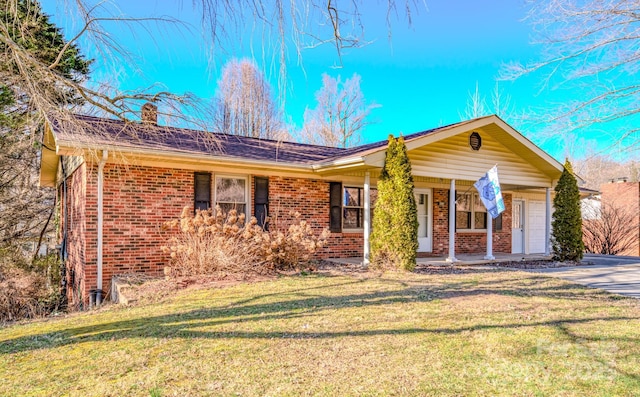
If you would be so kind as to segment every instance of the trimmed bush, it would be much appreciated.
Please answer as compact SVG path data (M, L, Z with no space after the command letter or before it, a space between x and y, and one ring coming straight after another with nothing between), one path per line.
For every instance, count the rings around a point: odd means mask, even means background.
M552 243L554 260L563 261L578 261L583 258L584 246L582 235L582 220L580 206L580 196L576 178L573 173L572 167L567 158L565 163L563 172L555 188L554 206L555 210L553 214L552 227Z
M395 138L390 135L383 169L377 185L378 193L372 224L371 245L371 262L373 267L384 268L391 268L412 271L416 264L416 253L418 246L417 234L418 226L416 204L414 194L414 185L411 173L411 167L403 137Z

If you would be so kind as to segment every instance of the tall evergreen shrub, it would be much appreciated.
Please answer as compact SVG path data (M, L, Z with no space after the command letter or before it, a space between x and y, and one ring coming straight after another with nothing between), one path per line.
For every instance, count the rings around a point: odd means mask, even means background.
M390 134L383 170L377 184L378 194L372 223L371 246L371 262L374 267L388 267L410 271L414 269L416 264L416 253L418 246L417 235L418 225L416 204L414 194L414 185L411 173L411 167L403 137L396 139Z
M580 196L576 178L575 178L570 162L566 160L563 172L555 188L554 206L555 210L552 223L552 243L554 260L563 261L578 261L582 259L584 250L584 245L582 237L582 222L580 206Z

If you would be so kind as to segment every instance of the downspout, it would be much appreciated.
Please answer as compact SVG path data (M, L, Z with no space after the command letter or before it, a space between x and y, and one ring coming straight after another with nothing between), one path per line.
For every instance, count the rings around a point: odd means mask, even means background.
M364 187L364 225L363 235L364 239L363 256L363 264L367 266L370 262L370 232L371 228L370 221L371 223L370 206L370 172L365 172Z
M545 256L550 256L551 254L550 246L551 234L551 189L546 187L545 196Z
M64 162L64 157L60 157L60 162L62 177L61 195L62 195L61 201L63 210L62 218L62 239L60 249L60 259L63 264L61 281L62 285L64 304L67 304L68 294L67 287L68 289L67 278L67 251L68 229L69 225L68 218L68 203L67 198L68 194L67 189L67 177ZM70 281L73 289L75 280L68 280Z
M97 284L96 299L95 301L96 305L100 305L102 299L103 277L103 201L104 179L104 168L108 155L108 150L102 150L102 157L98 164L98 175L97 188L98 192L97 203Z

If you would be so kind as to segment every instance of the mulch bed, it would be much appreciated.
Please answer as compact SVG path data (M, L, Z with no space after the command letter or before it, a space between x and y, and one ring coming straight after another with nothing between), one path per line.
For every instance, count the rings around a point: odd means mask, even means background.
M561 262L549 260L533 260L531 261L521 261L497 262L477 265L453 264L434 265L432 264L422 264L418 263L414 272L420 274L458 274L485 273L491 271L498 271L501 269L538 269L568 267L589 265L591 263L575 262ZM361 264L343 264L327 261L319 261L313 270L326 273L359 273L363 274L369 272L369 269Z
M483 266L491 266L501 268L528 269L550 268L571 267L588 265L592 264L587 262L587 263L572 261L563 262L548 260L537 260L533 261L520 261L504 262L488 264Z

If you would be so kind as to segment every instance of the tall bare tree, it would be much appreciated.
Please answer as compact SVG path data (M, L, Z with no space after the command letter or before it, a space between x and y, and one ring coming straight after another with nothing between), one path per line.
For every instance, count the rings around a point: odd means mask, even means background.
M404 18L409 26L419 12L427 9L425 0L383 0L374 4L364 0L339 1L335 0L193 0L202 13L202 21L213 42L211 48L215 51L233 44L248 25L253 32L258 32L263 41L263 48L271 48L278 61L273 63L279 66L280 89L284 90L286 86L286 61L289 56L288 51L292 47L301 61L303 50L329 44L334 47L337 55L337 65L341 65L342 54L344 50L365 46L371 42L365 35L365 16L368 24L386 25L389 39L392 35L392 25L398 18Z
M476 81L475 91L471 92L472 91L468 92L468 96L466 106L464 112L459 114L461 119L472 119L489 115L490 113L487 107L486 98L480 94L479 85Z
M343 83L340 76L335 78L323 73L323 85L315 94L317 104L315 108L306 110L304 116L304 124L299 137L302 142L344 148L354 146L360 143L362 130L368 123L367 118L371 111L380 105L367 103L360 88L360 76L355 74Z
M613 180L624 178L630 182L639 182L639 176L640 166L636 160L623 160L617 159L610 155L600 154L588 148L586 154L583 158L577 159L574 161L576 173L582 177L585 181L585 186L592 189L599 190L600 186Z
M280 139L284 137L284 126L281 112L274 101L271 87L263 74L254 62L247 59L232 59L225 66L222 72L222 76L218 82L218 88L215 101L215 130L228 134L269 139Z
M461 119L471 119L486 116L491 114L495 114L499 116L503 119L511 123L515 123L515 114L511 100L511 96L505 93L500 87L498 81L496 81L489 99L480 92L478 81L473 92L469 91L465 109L464 112L459 113Z
M9 92L3 88L2 95L10 94L16 104L2 110L2 117L9 117L16 109L28 107L29 111L29 122L23 126L36 146L39 140L37 132L44 121L64 121L67 128L83 129L82 121L72 116L78 112L105 115L129 121L138 120L140 106L147 101L164 104L159 108L159 115L194 123L202 117L200 102L191 95L176 95L163 91L161 86L140 87L129 91L120 90L117 81L91 80L81 73L67 73L69 54L78 46L94 49L106 66L126 64L130 70L140 70L134 57L108 31L117 25L148 32L156 32L158 28L183 30L184 25L174 18L153 16L131 17L122 14L115 2L92 2L80 0L65 1L66 15L73 15L75 19L67 30L61 46L35 33L33 29L44 16L37 0L1 0L0 5L0 80L4 87L11 87ZM258 26L263 27L263 39L265 43L277 42L279 60L273 63L280 66L280 78L285 79L285 50L291 42L299 55L305 48L333 42L339 56L343 48L356 47L366 43L360 9L364 2L360 0L338 4L335 0L265 1L196 0L192 3L201 13L203 22L209 29L213 41L211 47L216 54L221 54L233 47L247 27L255 31ZM386 0L388 27L395 15L404 15L409 23L418 9L416 0ZM46 58L33 51L34 48L46 48ZM103 75L109 75L108 71L102 69ZM2 154L13 152L5 149Z
M640 57L638 53L640 46L640 3L636 0L543 0L530 3L531 7L528 17L538 32L537 42L543 50L541 60L527 64L516 63L507 66L503 77L516 78L532 73L540 73L545 84L552 88L580 88L580 96L571 101L564 100L550 112L545 121L550 123L551 133L564 133L585 128L610 130L613 145L621 143L624 150L635 149L640 141L639 129L640 111L640 84L632 77L640 71Z
M341 2L334 0L273 1L231 0L195 0L191 3L199 13L212 41L208 47L217 55L231 52L248 30L261 36L264 48L271 48L278 58L273 64L280 67L279 79L286 81L287 48L293 48L300 58L304 49L324 44L334 44L339 58L343 49L362 46L369 42L365 37L363 16L374 13L372 8L364 6L364 0ZM69 108L60 108L47 94L47 88L53 84L67 89L82 97L85 103L84 111L92 111L127 120L138 119L140 105L147 101L164 103L158 114L194 123L203 117L201 103L190 94L178 95L163 91L161 86L140 87L130 91L121 90L117 85L106 81L77 81L55 72L67 47L55 54L53 62L41 62L25 49L19 37L28 34L28 27L37 17L36 7L29 7L23 18L4 19L0 24L0 42L3 46L2 62L12 62L19 66L1 76L4 81L13 80L36 109L41 119L63 118L69 114ZM147 32L156 32L158 27L184 31L184 25L174 18L153 16L131 17L122 14L115 2L91 2L84 0L65 1L66 15L75 15L77 29L65 33L69 46L81 43L96 49L101 59L116 64L127 64L130 70L139 70L135 58L108 32L107 23L112 28L114 24ZM381 14L391 34L392 21L403 16L410 25L420 8L421 0L385 0L383 4L387 12ZM2 0L0 7L10 13L27 0ZM9 32L19 32L15 36Z

